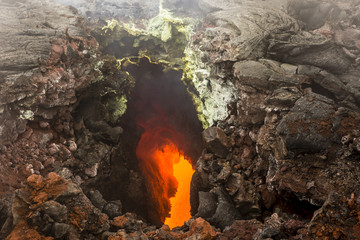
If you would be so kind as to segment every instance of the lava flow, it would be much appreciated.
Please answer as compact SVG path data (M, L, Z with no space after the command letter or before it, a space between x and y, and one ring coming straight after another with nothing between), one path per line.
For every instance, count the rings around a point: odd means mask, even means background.
M191 216L190 213L190 184L192 176L194 172L192 166L189 162L183 155L178 153L178 151L175 147L174 149L169 149L171 153L172 157L174 161L174 176L178 182L178 186L177 191L175 197L170 198L171 206L170 217L166 218L165 223L171 228L178 226L182 226L186 220L187 221ZM165 149L169 147L170 146L166 146ZM175 162L177 159L177 163Z
M137 146L136 153L139 160L139 165L142 172L146 179L148 191L151 192L155 207L160 214L161 220L171 228L181 225L191 217L190 212L190 183L192 175L194 172L190 160L185 158L176 145L181 142L182 135L173 128L164 120L155 119L141 125L145 130ZM158 124L150 124L155 122Z

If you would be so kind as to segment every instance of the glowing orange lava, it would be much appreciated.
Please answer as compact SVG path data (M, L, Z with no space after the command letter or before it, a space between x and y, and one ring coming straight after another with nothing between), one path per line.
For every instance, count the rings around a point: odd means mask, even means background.
M194 171L189 159L186 159L176 146L176 142L183 136L174 130L169 124L165 123L160 126L153 126L150 124L143 124L142 126L145 130L137 146L136 153L139 160L139 166L146 180L148 191L152 194L153 204L159 214L160 220L171 227L181 226L191 217L190 212L190 182Z
M183 155L179 153L177 149L168 145L164 149L164 153L169 156L169 159L172 159L174 163L173 168L174 176L178 182L178 186L177 191L175 196L170 199L171 205L170 217L166 218L165 222L171 229L177 226L181 226L191 217L190 212L190 184L192 176L194 172L191 164L187 161Z

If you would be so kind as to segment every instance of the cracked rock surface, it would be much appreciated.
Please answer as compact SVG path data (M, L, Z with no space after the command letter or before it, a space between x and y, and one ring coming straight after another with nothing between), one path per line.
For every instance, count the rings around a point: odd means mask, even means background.
M191 218L181 226L170 230L168 226L155 226L142 214L148 200L145 191L144 177L124 149L131 149L122 137L121 115L114 115L115 109L124 107L123 96L127 97L137 81L118 68L116 58L104 55L94 32L104 25L104 20L132 21L141 26L141 20L153 18L159 10L157 1L96 1L84 0L74 3L64 0L51 1L25 0L14 1L0 0L0 239L16 239L252 239L360 239L360 39L360 2L356 0L316 0L238 1L234 0L164 1L163 6L181 16L185 15L200 18L200 23L194 28L187 47L191 52L196 69L192 84L205 106L198 113L203 114L211 126L203 131L204 150L196 163L191 185ZM110 176L118 176L116 184L122 199L111 196L112 186L106 186Z

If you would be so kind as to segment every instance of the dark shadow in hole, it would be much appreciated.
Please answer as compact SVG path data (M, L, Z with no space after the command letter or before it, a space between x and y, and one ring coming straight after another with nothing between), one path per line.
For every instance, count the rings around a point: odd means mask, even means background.
M158 226L162 225L160 213L155 209L150 196L145 187L145 179L140 174L135 151L143 129L137 125L138 120L150 119L155 115L162 114L166 117L169 124L184 135L184 140L179 140L176 142L177 146L185 155L190 157L194 166L203 149L201 136L202 128L201 122L198 120L197 115L192 99L188 93L185 86L181 80L182 72L173 70L164 71L164 67L159 64L152 64L145 58L140 60L139 65L129 65L126 70L136 79L136 83L127 105L127 110L120 124L124 130L117 150L113 152L111 163L112 170L110 177L104 179L103 189L99 189L107 200L113 200L120 199L123 204L123 210L137 213L150 222Z
M321 206L319 206L312 204L308 201L304 200L299 200L294 194L282 192L277 198L278 199L276 204L274 205L274 209L278 207L284 212L291 215L295 214L296 215L303 219L308 220L312 218L315 211L321 208Z

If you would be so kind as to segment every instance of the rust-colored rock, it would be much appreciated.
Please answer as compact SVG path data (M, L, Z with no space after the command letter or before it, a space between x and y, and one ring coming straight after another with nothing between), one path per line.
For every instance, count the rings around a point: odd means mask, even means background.
M208 222L201 218L197 218L191 223L189 232L189 236L197 234L200 234L203 240L208 240L215 239L216 237L216 232L212 226Z
M83 193L89 193L89 186L100 189L98 179L107 179L106 173L117 175L122 170L117 191L132 200L135 207L143 203L133 199L144 199L142 176L129 168L133 162L127 161L125 165L114 166L115 153L124 158L121 148L115 148L122 132L121 119L117 119L110 125L103 119L110 117L104 102L112 93L117 98L129 92L133 83L127 83L125 74L115 71L118 62L115 57L109 61L101 59L100 49L109 51L108 40L126 50L122 39L107 39L112 33L99 36L100 45L92 36L99 35L95 28L100 27L96 17L107 20L110 16L122 20L121 11L141 13L144 8L137 0L121 7L123 0L115 1L106 0L85 4L86 0L77 0L73 7L58 6L54 9L52 1L29 0L19 1L0 0L0 25L0 101L0 224L0 239L49 240L53 238L86 239L100 238L119 239L236 239L360 239L360 199L358 195L360 172L360 113L359 56L360 16L358 0L289 1L288 12L266 7L270 4L279 6L288 0L260 1L234 1L199 0L199 5L205 15L187 46L193 61L188 65L178 65L180 69L194 67L193 79L185 79L188 89L197 96L199 114L211 125L203 134L207 149L197 163L192 188L192 206L203 218L192 219L183 226L172 231L167 228L147 227L145 223L128 213L123 215L105 200L100 204ZM143 50L156 62L157 43L153 48ZM114 185L110 184L102 191L106 200ZM146 48L141 38L129 36L131 40ZM259 216L264 217L264 225L253 219ZM224 233L217 233L213 226L224 228ZM13 195L12 201L1 198L6 194ZM164 7L174 2L192 1L164 1ZM136 57L136 43L130 51ZM307 213L292 212L297 207ZM128 202L124 201L124 209L129 209ZM78 14L86 11L86 19ZM140 20L133 17L130 23ZM311 209L301 209L305 205Z
M45 184L43 180L43 177L40 175L34 175L36 174L29 176L27 179L27 184L31 187L36 190L39 190L45 186Z
M20 222L19 222L11 233L6 239L7 240L52 240L55 238L51 237L46 237L39 234L39 232L31 228L29 228L28 224L24 220Z
M32 186L36 187L33 189L29 198L36 204L40 204L51 198L54 198L58 196L67 189L69 183L67 182L61 177L57 174L53 172L52 172L48 174L48 176L43 180L45 181L38 181L38 185L34 185L32 181ZM37 179L39 179L39 177L30 177L30 180ZM39 186L46 187L41 189L40 190Z
M128 217L127 217L124 215L116 217L115 217L111 224L116 227L120 228L124 228L125 227L125 223L129 220Z
M357 195L351 194L349 197L345 196L341 196L335 193L329 194L329 196L323 206L315 213L310 225L309 229L311 237L321 239L360 239L360 203L359 199L356 199Z
M276 200L276 196L274 192L269 191L265 185L261 185L263 186L259 186L259 189L261 193L261 197L264 205L265 205L266 208L270 209L272 207Z
M237 238L237 239L242 240L252 240L255 234L258 230L263 228L263 224L260 222L254 219L255 220L238 220L233 223L230 227L230 228L226 230L220 235L218 239L221 240L229 240Z

